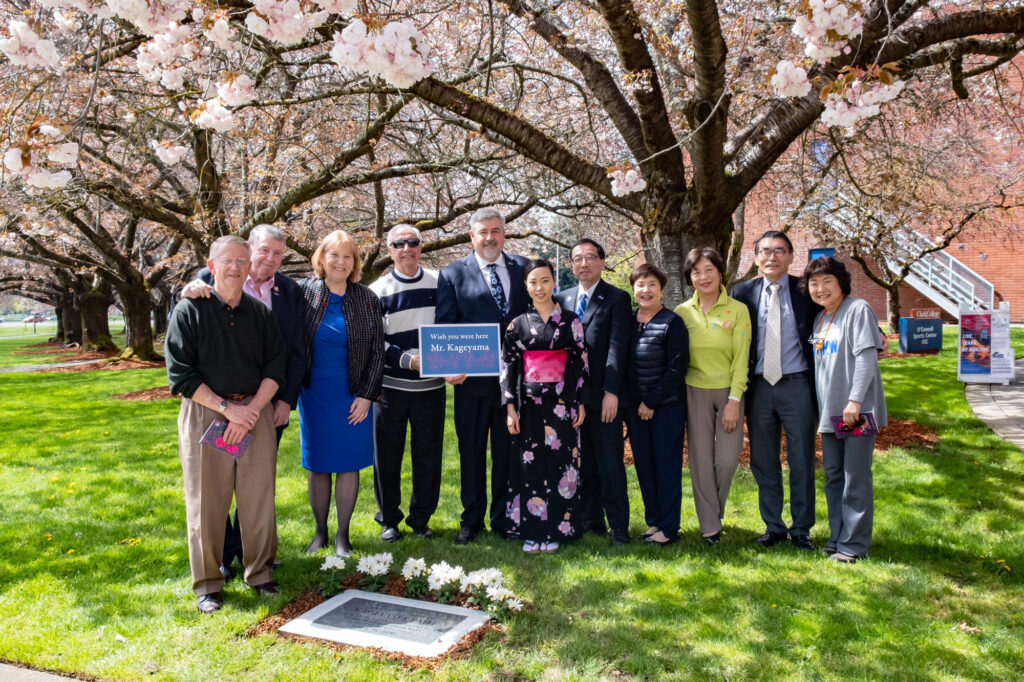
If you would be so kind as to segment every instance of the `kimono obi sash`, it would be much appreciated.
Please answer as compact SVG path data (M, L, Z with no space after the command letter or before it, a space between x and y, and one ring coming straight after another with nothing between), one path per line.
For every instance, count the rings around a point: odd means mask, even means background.
M567 357L567 349L559 350L525 350L523 355L524 369L524 383L556 383L564 380Z

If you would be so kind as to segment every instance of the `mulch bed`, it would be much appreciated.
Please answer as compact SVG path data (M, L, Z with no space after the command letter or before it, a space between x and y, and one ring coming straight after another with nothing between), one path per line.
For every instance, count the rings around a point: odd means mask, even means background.
M876 440L875 450L881 452L887 452L892 446L910 449L933 449L938 439L938 434L934 430L916 423L910 420L889 420L888 425L881 430ZM739 460L741 465L749 467L750 455L749 441L744 425L744 441ZM625 448L625 455L624 459L626 466L633 466L633 457L630 445L627 437ZM818 467L822 462L822 456L820 436L816 436L815 457ZM787 459L786 441L783 435L781 446L781 461L786 463ZM688 465L688 451L684 443L683 458L684 467Z
M46 373L53 372L87 372L101 370L119 370L165 368L165 360L153 361L142 360L135 358L119 359L116 352L108 352L92 363L80 365L42 369L37 371ZM90 359L87 353L66 358L69 360L81 360Z
M125 393L111 395L110 397L114 399L128 401L160 401L178 397L180 396L173 396L170 392L169 386L159 386L153 388Z
M277 612L264 619L248 630L246 634L251 637L275 635L281 639L298 643L313 643L341 653L357 650L369 652L379 660L389 659L398 661L407 668L437 671L446 660L466 658L474 646L492 631L499 632L503 630L501 626L490 621L480 628L468 634L446 653L435 657L417 657L370 647L356 647L316 638L303 637L280 633L279 629L288 622L326 601L325 597L318 592L312 591L301 595ZM398 575L391 575L379 593L402 597L406 596L405 579ZM359 589L359 576L347 577L343 583L344 589ZM460 594L453 605L464 605L464 595Z

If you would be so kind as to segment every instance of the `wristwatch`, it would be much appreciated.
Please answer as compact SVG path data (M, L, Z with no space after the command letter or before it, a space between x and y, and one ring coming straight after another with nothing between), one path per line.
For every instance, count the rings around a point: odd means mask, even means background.
M222 415L225 412L229 404L226 400L223 399L219 402L218 406L218 410Z

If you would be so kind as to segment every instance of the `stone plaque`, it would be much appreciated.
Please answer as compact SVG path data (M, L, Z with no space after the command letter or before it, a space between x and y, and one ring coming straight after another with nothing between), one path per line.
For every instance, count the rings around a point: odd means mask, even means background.
M481 611L355 590L347 590L279 628L282 633L318 638L356 646L373 647L415 656L432 657L445 653L467 634L484 625L490 617Z

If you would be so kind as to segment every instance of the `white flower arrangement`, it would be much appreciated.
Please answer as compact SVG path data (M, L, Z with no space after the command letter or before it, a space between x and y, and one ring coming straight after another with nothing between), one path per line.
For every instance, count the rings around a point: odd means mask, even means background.
M452 583L460 583L463 576L464 572L461 566L452 566L442 560L441 562L434 564L430 567L430 575L428 579L428 585L431 590L439 590Z
M480 588L486 589L492 587L502 587L504 583L504 578L500 570L496 568L486 568L469 573L462 577L461 581L461 588L462 592L468 593Z
M393 562L393 557L391 553L381 553L360 558L357 565L357 571L367 576L372 576L377 577L387 575Z
M416 559L409 557L403 566L402 571L402 575L406 580L410 580L414 578L423 577L428 574L428 569L425 560L421 558Z
M345 559L334 554L326 557L320 569L321 571L336 570L343 570L345 567Z

